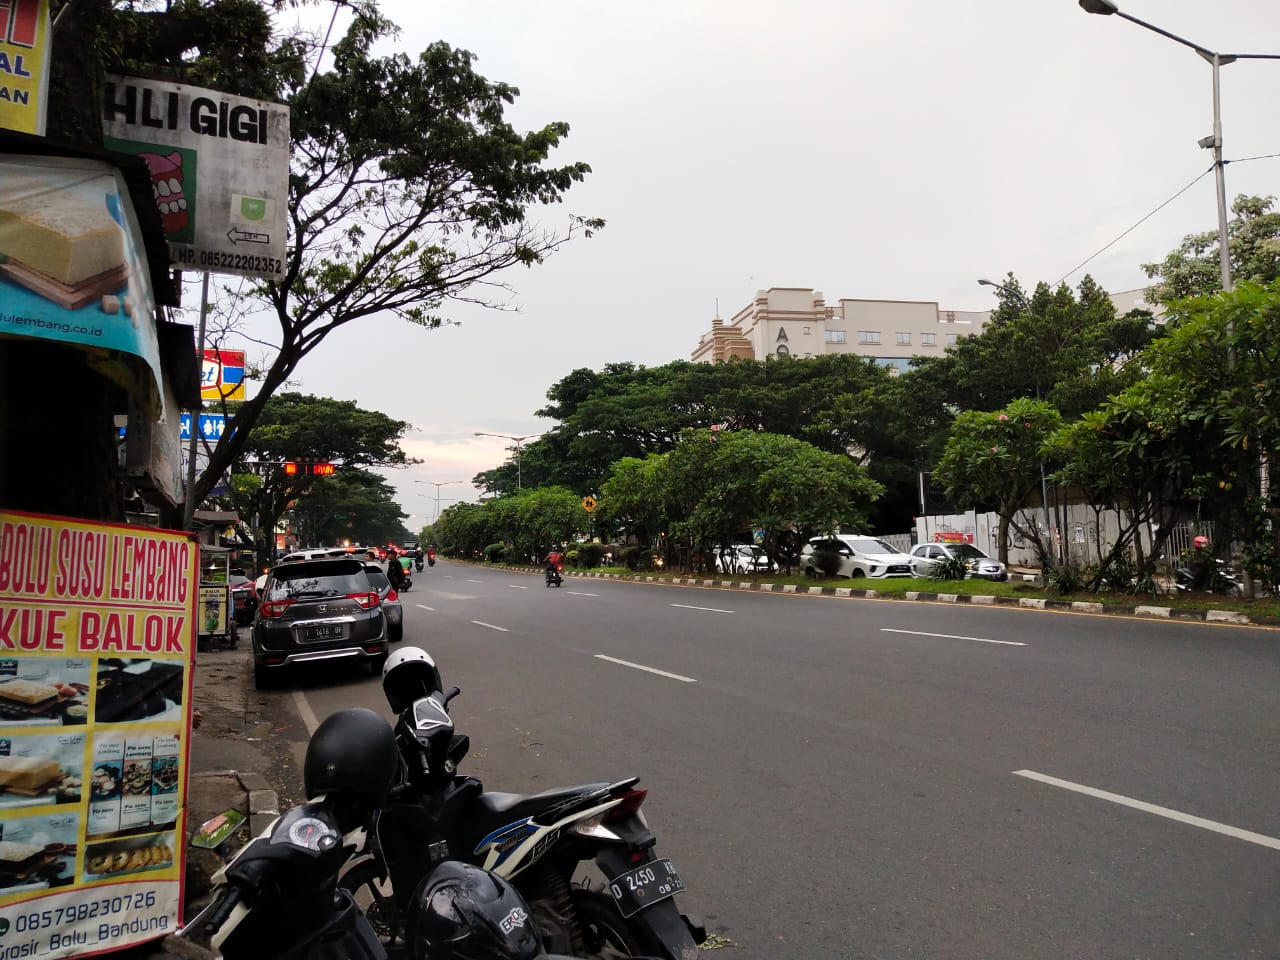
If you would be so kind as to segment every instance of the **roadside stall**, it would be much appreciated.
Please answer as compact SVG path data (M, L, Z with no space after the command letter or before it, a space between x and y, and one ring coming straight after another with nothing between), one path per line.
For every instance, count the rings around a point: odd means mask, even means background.
M235 551L230 548L201 543L200 548L200 580L197 617L198 650L211 650L219 647L236 648L238 640L236 625L232 612L230 573L232 556Z

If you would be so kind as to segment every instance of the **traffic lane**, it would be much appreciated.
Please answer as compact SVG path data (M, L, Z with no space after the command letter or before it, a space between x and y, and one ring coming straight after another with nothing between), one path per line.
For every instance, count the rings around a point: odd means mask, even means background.
M458 728L486 746L487 761L506 776L489 778L491 788L511 789L638 774L651 793L645 807L659 836L659 852L672 857L690 886L684 906L708 914L714 929L767 956L849 955L850 944L868 951L851 955L1032 957L1138 955L1154 944L1162 956L1202 956L1206 942L1230 956L1254 941L1227 938L1213 924L1267 930L1270 906L1221 881L1232 876L1263 877L1266 863L1232 848L1166 831L1178 824L1151 823L1129 811L1072 806L1066 798L1014 795L1027 787L998 762L979 767L936 744L927 749L881 735L874 718L858 715L796 716L793 704L679 684L648 675L586 668L569 683L562 662L530 656L520 674L498 672L485 690L487 709ZM470 654L484 674L494 651L473 645L449 652L461 670ZM1199 944L1172 930L1201 931Z
M595 639L603 652L698 678L702 684L745 684L761 697L773 690L798 690L821 711L838 708L856 676L858 699L877 715L891 717L905 738L942 742L971 752L996 750L1017 770L1033 758L1064 778L1103 784L1117 792L1158 793L1153 801L1271 832L1280 832L1280 807L1261 801L1266 789L1280 789L1275 750L1280 681L1274 631L1024 611L878 601L831 601L722 593L698 604L654 605L647 615L621 619L617 629ZM945 699L964 723L920 706ZM1025 647L981 642L1017 638Z

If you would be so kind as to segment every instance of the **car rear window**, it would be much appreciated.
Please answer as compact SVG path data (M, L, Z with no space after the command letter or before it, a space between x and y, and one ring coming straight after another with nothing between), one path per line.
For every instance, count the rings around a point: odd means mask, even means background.
M389 580L383 572L379 571L366 570L366 575L374 589L380 591L390 586Z
M329 596L344 596L351 593L368 592L371 588L369 577L358 561L317 562L301 561L273 570L267 586L268 600L297 599L308 595L320 597Z

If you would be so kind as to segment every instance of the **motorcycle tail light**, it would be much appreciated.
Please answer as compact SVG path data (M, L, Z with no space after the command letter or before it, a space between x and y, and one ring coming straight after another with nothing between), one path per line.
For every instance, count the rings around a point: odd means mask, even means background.
M259 611L260 615L268 619L276 619L282 616L287 608L293 604L295 600L289 599L268 601L260 605Z
M363 609L371 609L380 605L380 600L379 595L374 591L369 592L353 593L347 595L347 598L353 600Z
M632 816L637 813L647 795L647 790L641 789L633 789L621 796L620 803L603 814L602 823L607 823Z

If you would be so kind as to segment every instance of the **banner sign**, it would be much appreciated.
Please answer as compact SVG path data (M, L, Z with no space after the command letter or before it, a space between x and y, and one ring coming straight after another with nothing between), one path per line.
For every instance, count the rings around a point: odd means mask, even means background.
M201 367L201 400L245 400L245 355L243 351L228 351L208 349L203 351Z
M0 0L0 128L45 136L50 66L50 0Z
M185 269L279 279L284 273L290 144L289 110L286 105L240 97L184 84L107 74L103 92L104 143L110 149L141 157L149 167L173 265Z
M149 269L134 239L141 235L127 190L120 182L115 168L103 162L63 158L0 156L0 335L32 337L126 353L145 361L154 381L148 395L137 398L151 410L157 406L162 377Z
M221 438L226 426L226 416L219 414L203 414L199 415L198 434L206 440L215 441ZM185 441L190 440L193 423L192 415L183 411L180 415L180 440Z
M164 936L178 927L183 896L185 817L196 621L199 548L185 533L13 513L0 513L0 957L55 958L105 953Z

